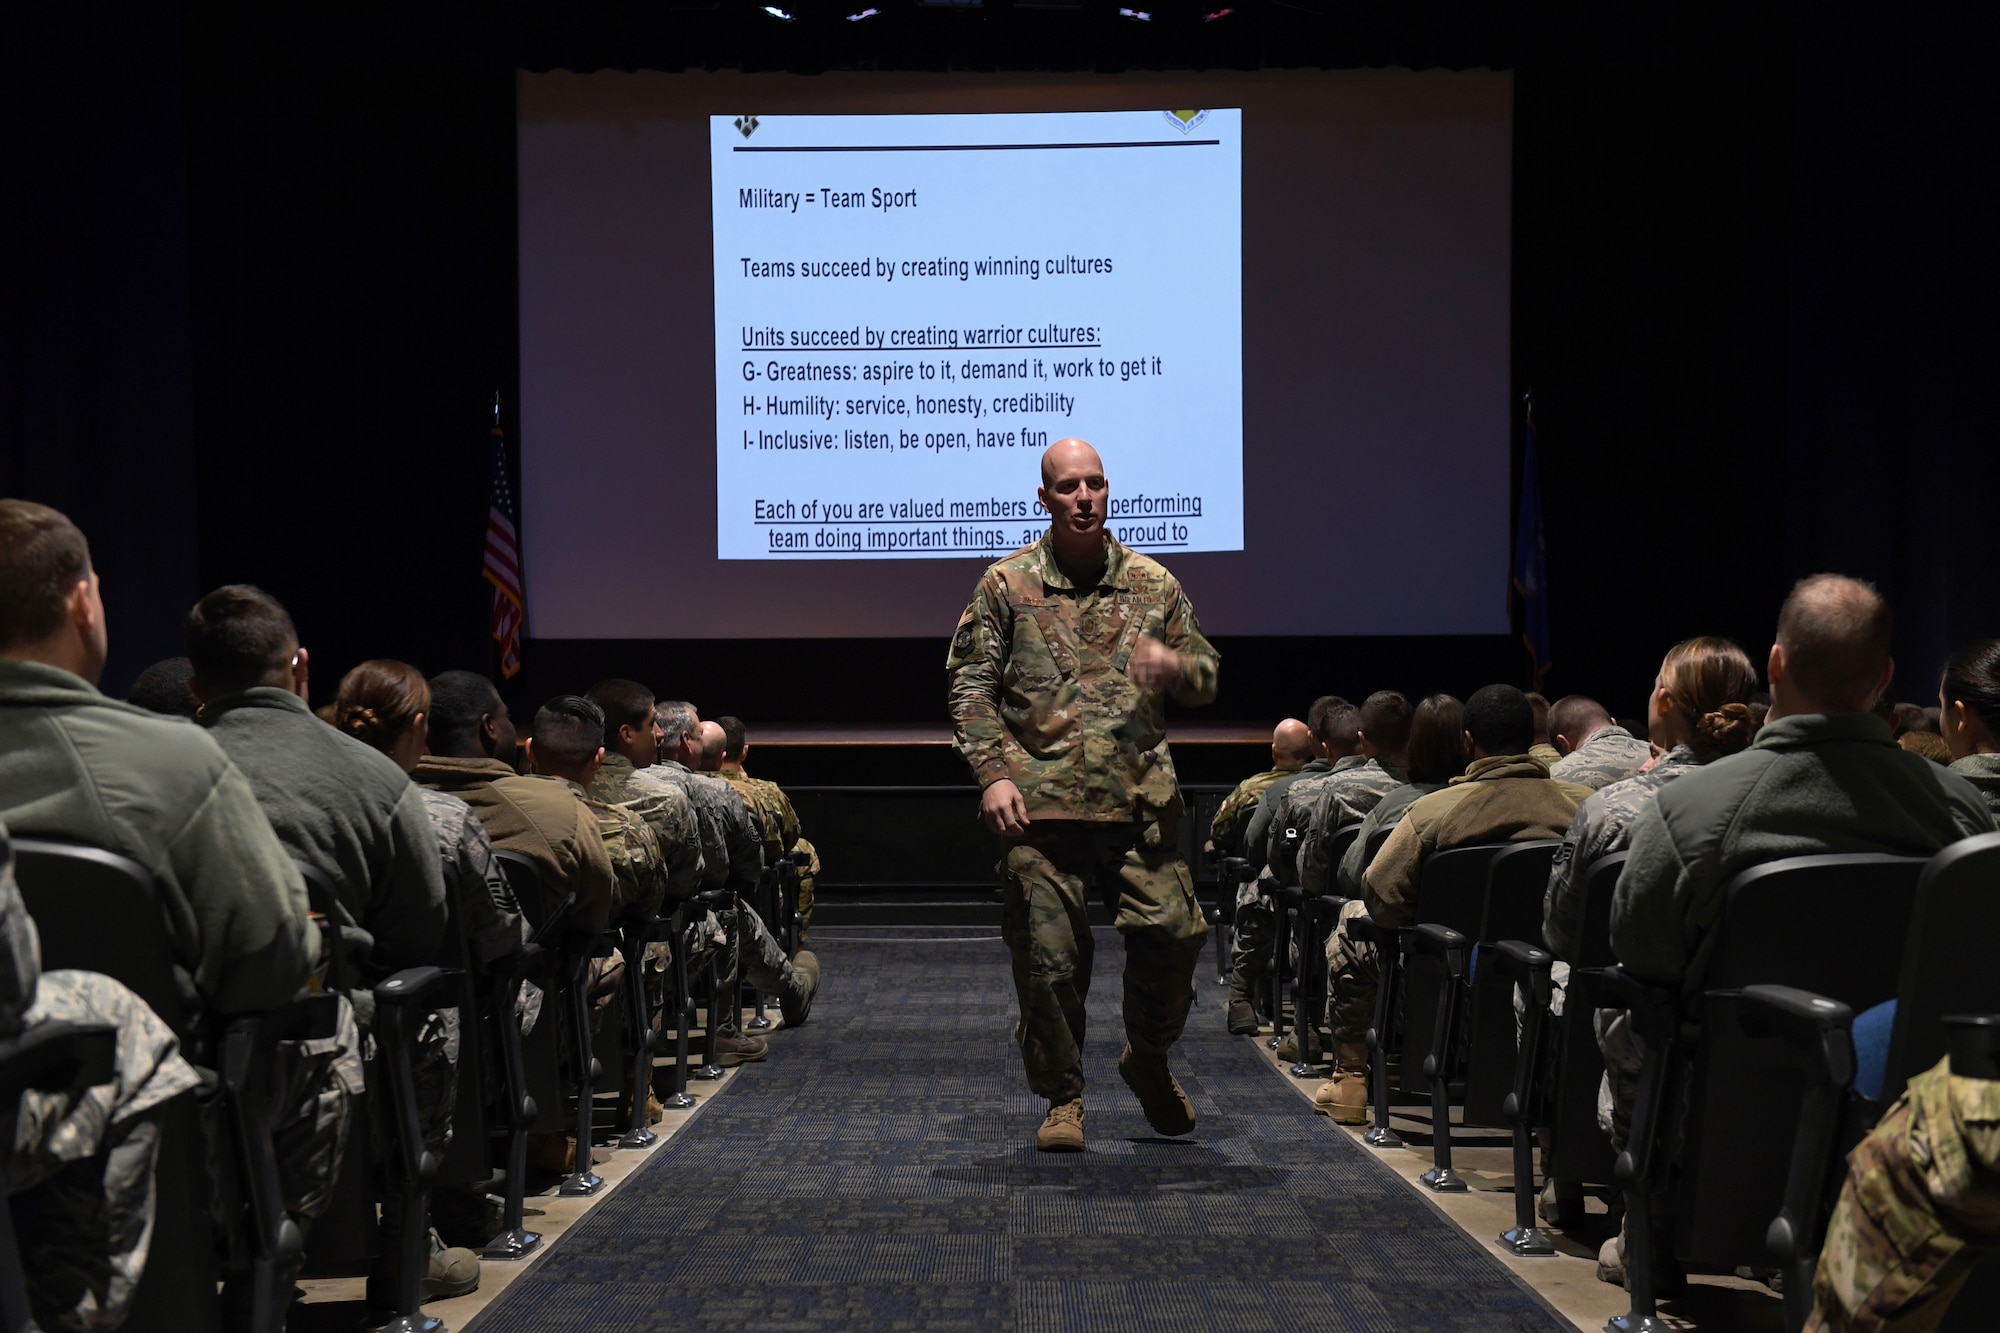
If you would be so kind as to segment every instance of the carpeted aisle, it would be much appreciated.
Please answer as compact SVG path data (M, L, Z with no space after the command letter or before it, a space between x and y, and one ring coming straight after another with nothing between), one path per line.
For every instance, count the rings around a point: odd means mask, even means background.
M807 1027L775 1035L770 1060L750 1070L478 1320L478 1333L560 1330L1116 1330L1568 1329L1483 1253L1287 1089L1243 1040L1225 1035L1211 968L1199 973L1200 999L1174 1063L1202 1122L1184 1142L1155 1137L1117 1075L1120 945L1114 932L1100 931L1085 1093L1088 1153L1042 1156L1031 1142L1046 1106L1026 1093L1010 1034L1014 1007L1005 949L990 931L856 929L819 932L826 987Z

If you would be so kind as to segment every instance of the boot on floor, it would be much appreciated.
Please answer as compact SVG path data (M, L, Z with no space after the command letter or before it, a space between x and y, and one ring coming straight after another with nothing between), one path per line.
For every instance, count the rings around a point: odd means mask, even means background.
M1227 1029L1231 1035L1257 1035L1260 1025L1245 984L1239 977L1232 975L1228 990L1227 1007Z
M793 1028L803 1025L808 1019L811 1006L820 983L820 967L815 953L803 948L792 962L791 986L779 993L779 1006L785 1027Z
M1139 1100L1149 1125L1159 1134L1178 1137L1191 1132L1197 1121L1191 1102L1169 1069L1164 1057L1141 1057L1128 1045L1121 1056L1118 1067L1120 1075Z
M1336 1044L1334 1076L1316 1089L1314 1096L1315 1111L1328 1115L1336 1124L1361 1124L1367 1121L1369 1113L1369 1054L1364 1043L1341 1042Z
M1045 1152L1068 1152L1084 1150L1083 1109L1080 1098L1061 1103L1052 1103L1045 1119L1036 1136L1036 1149Z

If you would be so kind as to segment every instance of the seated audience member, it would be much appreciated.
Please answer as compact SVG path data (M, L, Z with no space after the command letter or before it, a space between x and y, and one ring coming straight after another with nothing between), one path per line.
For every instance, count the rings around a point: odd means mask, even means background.
M1903 735L1914 732L1937 733L1941 730L1936 710L1913 702L1900 702L1893 705L1891 723L1893 736L1899 740Z
M1539 760L1547 767L1551 767L1562 759L1562 754L1550 742L1550 704L1546 696L1538 692L1529 692L1526 696L1534 712L1534 740L1529 749L1530 756Z
M1356 837L1341 860L1331 891L1354 900L1362 897L1369 845L1381 829L1393 830L1416 800L1441 788L1464 772L1470 758L1465 747L1462 702L1447 694L1434 694L1421 701L1411 713L1409 738L1404 758L1408 781L1388 792L1364 818ZM1318 873L1312 868L1309 848L1307 872Z
M741 719L727 716L715 720L724 738L722 762L715 775L731 784L759 813L764 826L766 863L785 853L803 854L807 860L798 873L798 907L802 938L808 938L816 878L822 867L815 847L802 836L800 823L793 805L778 784L749 776L744 768L749 748L746 726Z
M1212 820L1209 836L1211 848L1218 857L1242 855L1242 833L1264 790L1281 777L1297 772L1315 757L1316 750L1310 729L1299 719L1285 718L1274 729L1271 744L1272 768L1243 779L1225 798Z
M1940 687L1940 714L1942 734L1951 757L1950 768L1978 790L1995 813L2000 816L2000 639L1987 639L1973 643L1952 656L1945 669Z
M448 920L441 865L428 815L406 773L384 754L325 725L305 702L307 660L288 613L269 595L246 584L215 589L194 606L186 622L189 656L195 672L189 687L203 703L202 723L246 777L279 839L293 858L327 876L338 896L337 937L364 986L400 968L433 962ZM356 991L357 1016L365 1030L373 1015L365 990Z
M431 750L409 775L420 785L461 797L479 818L496 849L518 853L536 865L545 900L541 910L552 913L573 892L576 928L594 934L607 926L615 890L614 873L593 813L566 784L521 777L512 766L517 738L512 718L491 681L475 673L451 670L429 680L432 697L428 744Z
M1870 584L1836 575L1816 575L1798 583L1784 603L1767 670L1773 701L1767 722L1749 749L1686 774L1663 787L1632 824L1629 859L1615 891L1611 927L1613 949L1625 968L1646 980L1675 987L1690 997L1701 989L1721 907L1721 890L1737 872L1760 862L1808 854L1868 852L1929 856L1954 840L1993 829L1993 816L1978 792L1960 776L1898 749L1873 706L1892 676L1890 608ZM1621 1236L1605 1243L1598 1274L1607 1281L1623 1281Z
M154 875L182 985L183 1013L161 1016L179 1031L189 1031L204 1009L220 1015L260 1011L286 1004L305 985L319 951L302 881L239 769L203 730L106 698L94 688L105 662L106 621L84 536L58 511L24 501L0 499L0 815L16 837L48 838L98 846L136 860Z
M1282 884L1293 874L1307 891L1317 894L1331 891L1332 867L1324 849L1338 828L1363 821L1387 793L1408 782L1407 753L1412 712L1405 696L1391 690L1371 694L1358 711L1355 753L1337 764L1327 775L1296 781L1284 795L1276 827L1302 833L1296 865L1286 865L1275 838L1270 867Z
M1755 667L1740 646L1723 638L1694 638L1676 645L1664 657L1649 702L1648 735L1665 750L1648 771L1600 789L1582 803L1555 858L1544 903L1543 943L1555 954L1553 1012L1563 1013L1570 965L1579 951L1586 877L1598 858L1626 849L1633 821L1661 787L1702 765L1746 748L1757 731L1748 702L1759 684ZM1624 1149L1636 1069L1624 1011L1600 1011L1597 1036L1607 1055L1606 1085L1599 1099L1599 1115L1617 1150ZM1554 1225L1566 1225L1582 1212L1581 1186L1551 1180L1543 1193L1543 1217Z
M1550 777L1597 789L1640 773L1654 757L1649 742L1633 737L1624 727L1617 725L1600 703L1585 696L1568 695L1552 704L1550 714L1554 748L1563 756L1550 769Z
M1364 873L1364 904L1369 917L1383 928L1412 925L1423 866L1432 854L1460 846L1560 838L1590 789L1551 778L1550 771L1526 753L1532 741L1533 713L1524 693L1511 686L1489 685L1472 694L1463 711L1467 747L1473 759L1465 772L1442 789L1414 801ZM1341 1020L1336 1027L1335 1076L1315 1094L1315 1105L1340 1123L1360 1123L1368 1104L1366 1047L1341 1035L1352 1032L1352 1017L1373 1008L1374 980L1364 965L1336 963L1330 989ZM1347 937L1347 923L1356 912L1344 909L1328 957L1345 962L1358 952Z
M184 656L161 660L148 667L134 680L125 697L126 702L158 714L193 719L199 715L200 704L189 688L193 668L188 658Z
M4 825L0 825L0 1038L14 1038L49 1022L111 1025L117 1029L111 1079L90 1087L24 1091L17 1105L0 1107L0 1164L16 1214L35 1223L15 1230L20 1263L34 1320L42 1329L116 1327L124 1318L146 1263L155 1213L153 1185L159 1138L158 1110L172 1098L197 1087L200 1076L180 1054L172 1031L141 999L111 977L76 969L41 972L37 934L15 882L13 849Z
M2000 1081L1986 1076L1990 1071L1954 1069L1949 1057L1910 1080L1904 1092L1848 1158L1848 1171L1830 1218L1814 1278L1814 1308L1804 1327L1807 1333L1870 1333L1937 1328L1970 1272L2000 1248Z
M1238 853L1259 871L1256 878L1237 884L1231 931L1232 959L1226 1018L1229 1032L1249 1036L1260 1029L1251 998L1268 973L1275 921L1272 895L1278 883L1268 868L1270 833L1285 794L1293 784L1332 772L1336 762L1348 758L1357 742L1358 709L1339 696L1321 696L1307 714L1313 755L1302 767L1279 774L1263 786L1238 842ZM1341 746L1337 751L1329 751L1330 742Z
M588 790L604 759L604 715L595 703L583 696L560 695L544 704L535 715L533 735L525 744L531 777L565 782L595 816L614 874L613 916L633 915L648 919L658 911L667 889L666 867L654 831L640 816L616 804L592 800Z
M1904 731L1897 739L1898 747L1946 768L1953 762L1949 747L1939 733L1911 729Z
M590 799L627 808L651 825L667 862L670 896L678 902L704 889L720 887L726 879L727 849L718 829L702 824L688 795L679 783L651 770L657 762L662 735L655 698L648 688L631 680L611 679L594 684L588 695L605 715L604 759L589 787Z

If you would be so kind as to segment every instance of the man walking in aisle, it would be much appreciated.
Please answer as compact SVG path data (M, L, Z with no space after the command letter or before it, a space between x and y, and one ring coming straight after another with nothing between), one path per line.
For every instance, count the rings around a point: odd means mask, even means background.
M1001 865L1005 924L1020 1012L1016 1031L1031 1089L1051 1104L1036 1140L1040 1150L1082 1150L1082 1048L1093 945L1087 910L1094 891L1112 912L1127 949L1123 1004L1127 1044L1118 1066L1156 1132L1175 1136L1193 1130L1195 1111L1167 1066L1167 1048L1181 1035L1191 1003L1193 971L1207 932L1177 840L1182 803L1164 733L1164 697L1192 707L1215 698L1218 661L1177 581L1162 566L1107 534L1108 488L1098 453L1081 439L1064 439L1044 452L1038 498L1052 517L1047 535L988 568L955 631L947 664L957 743L982 787L981 819L1012 845Z

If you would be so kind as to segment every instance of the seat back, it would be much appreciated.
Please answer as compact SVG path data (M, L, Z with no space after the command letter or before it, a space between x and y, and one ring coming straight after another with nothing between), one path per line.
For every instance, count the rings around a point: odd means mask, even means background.
M533 1128L546 1132L566 1128L559 1034L563 1021L563 987L568 985L568 970L560 965L552 967L539 984L544 992L540 1015L533 1030L522 1038L521 1047L529 1093L538 1111ZM499 849L495 856L532 930L533 940L547 949L555 947L565 913L552 914L535 862L518 853Z
M1490 860L1478 934L1473 937L1481 947L1475 958L1467 1013L1464 1117L1467 1124L1509 1127L1503 1108L1513 1086L1518 1045L1513 997L1514 983L1485 961L1494 943L1511 938L1539 944L1545 895L1555 854L1562 840L1540 839L1508 845Z
M1327 882L1322 888L1329 892L1337 891L1337 871L1341 862L1358 837L1361 827L1360 822L1348 822L1328 831L1317 831L1307 836L1322 842L1324 849L1324 862L1330 869Z
M320 929L324 987L328 990L350 991L360 984L361 967L358 961L350 957L343 941L342 927L356 925L339 896L332 879L314 866L295 858L292 863L306 885L309 908L316 915Z
M28 838L13 840L16 873L25 905L37 925L44 969L85 969L112 976L144 1000L180 1036L185 1053L204 1058L180 987L154 879L144 866L122 855L94 847ZM191 1096L175 1098L164 1108L155 1179L155 1217L166 1224L154 1226L148 1261L123 1328L131 1333L220 1328L215 1235L202 1221L216 1205L201 1109Z
M1932 858L1920 877L1902 957L1896 1016L1880 1104L1886 1106L1900 1096L1909 1078L1934 1066L1946 1054L1946 1030L1942 1019L1948 1014L2000 1012L2000 969L1992 964L1993 941L2000 938L2000 831L1976 836L1949 846Z
M1748 1037L1737 1018L1740 988L1755 984L1789 985L1837 1000L1859 1012L1894 996L1917 883L1928 859L1868 853L1790 857L1745 869L1725 886L1716 944L1699 1005L1700 1030L1692 1054L1692 1082L1678 1184L1676 1252L1689 1263L1766 1264L1765 1231L1780 1209L1805 1086L1794 1055L1781 1039Z
M1510 844L1496 843L1472 845L1433 852L1422 864L1415 914L1417 923L1437 922L1477 940L1484 912L1487 876L1493 861ZM1405 1092L1427 1096L1430 1083L1421 1070L1424 1058L1429 1053L1434 1033L1438 988L1443 972L1436 959L1414 954L1407 958L1402 989L1403 1003L1400 1085Z
M1596 1101L1605 1066L1594 1030L1595 1005L1591 1001L1587 979L1577 976L1580 969L1606 967L1616 962L1609 940L1611 905L1618 879L1630 855L1626 850L1599 857L1584 872L1582 924L1564 1009L1555 1024L1554 1077L1547 1104L1552 1143L1548 1171L1554 1178L1611 1185L1615 1160L1609 1136L1598 1126Z

